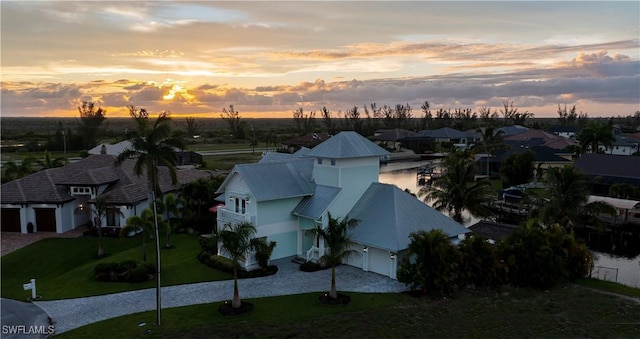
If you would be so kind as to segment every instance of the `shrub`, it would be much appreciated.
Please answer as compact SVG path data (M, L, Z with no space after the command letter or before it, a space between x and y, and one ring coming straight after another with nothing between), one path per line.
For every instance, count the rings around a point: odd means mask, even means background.
M265 270L268 268L271 255L277 243L272 241L268 243L264 238L259 238L261 239L255 242L255 258L259 265L261 269Z
M324 266L318 263L317 263L310 261L306 261L300 265L300 270L306 272L313 272L329 268L329 266Z
M233 264L232 260L222 256L215 255L211 255L202 251L198 256L198 260L204 264L208 266L226 273L233 274ZM247 271L241 268L237 270L238 278L242 279L245 278L250 278L261 277L271 275L277 273L278 267L274 265L270 265L265 269L261 268L255 270Z
M97 264L94 268L94 276L99 281L139 282L146 281L152 279L155 275L155 266L152 264L144 264L138 263L133 260L125 260L121 262L108 262Z
M473 233L465 238L459 245L459 249L461 254L461 261L460 270L463 285L470 284L476 287L484 288L489 287L494 287L500 284L504 281L501 274L503 270L496 246L488 242L486 238Z

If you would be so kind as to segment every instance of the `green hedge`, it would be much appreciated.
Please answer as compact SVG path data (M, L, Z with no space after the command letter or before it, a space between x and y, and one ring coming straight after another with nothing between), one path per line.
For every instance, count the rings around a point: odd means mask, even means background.
M233 276L233 262L228 258L216 255L212 255L208 252L201 252L198 256L198 260L204 264L215 269L228 273ZM237 272L239 279L247 278L251 278L262 277L275 274L278 270L278 267L274 265L270 265L266 270L261 269L257 269L249 271L244 270L243 268L239 268Z
M142 282L150 280L155 276L155 267L153 264L139 263L133 260L125 260L121 262L106 262L98 264L94 267L94 275L97 280L111 282Z

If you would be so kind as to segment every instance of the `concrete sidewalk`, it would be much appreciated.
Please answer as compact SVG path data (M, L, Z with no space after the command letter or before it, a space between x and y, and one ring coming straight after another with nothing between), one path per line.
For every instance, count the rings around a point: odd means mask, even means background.
M44 310L55 322L55 332L60 333L103 320L134 313L155 310L155 289L142 290L82 298L33 302ZM315 272L303 272L299 270L299 265L294 263L289 259L282 259L271 262L279 267L278 273L269 277L239 280L240 299L249 299L253 298L327 291L330 289L331 269ZM162 307L167 308L215 302L232 299L233 293L233 280L229 280L164 287L162 289ZM336 282L338 291L378 293L395 293L407 290L405 285L382 275L364 271L344 264L336 268Z

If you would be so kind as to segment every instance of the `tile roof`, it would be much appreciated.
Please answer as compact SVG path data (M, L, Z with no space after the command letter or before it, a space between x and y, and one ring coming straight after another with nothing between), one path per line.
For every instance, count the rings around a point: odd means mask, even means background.
M348 158L377 157L390 154L390 153L374 143L354 131L344 131L339 133L311 149L307 154L308 157L333 158L337 159Z
M11 181L1 186L0 199L2 203L12 204L27 203L62 203L76 199L68 193L68 186L74 185L81 186L92 186L109 185L105 193L108 193L110 203L117 204L130 204L139 202L147 198L147 187L146 176L137 177L134 173L134 160L128 160L120 167L114 167L115 155L93 155L63 167L42 170L29 176ZM160 167L161 190L165 192L177 189L181 183L186 183L201 178L210 176L209 172L190 169L178 170L179 185L171 185L167 167Z
M615 155L592 153L586 153L581 156L575 161L574 166L578 168L588 175L592 176L613 177L635 179L640 179L640 156L635 156Z
M372 183L348 214L348 218L359 219L358 226L353 229L350 235L353 241L369 246L385 249L396 252L406 249L410 242L409 235L413 232L439 229L449 236L454 237L469 232L465 227L419 200L415 197L403 191L394 185L378 183Z

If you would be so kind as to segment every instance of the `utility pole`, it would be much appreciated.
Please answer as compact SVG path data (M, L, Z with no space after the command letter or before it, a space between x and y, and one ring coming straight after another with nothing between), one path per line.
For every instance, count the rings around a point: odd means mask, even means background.
M67 164L66 151L66 132L64 128L64 126L62 131L63 139L63 160L65 165Z

